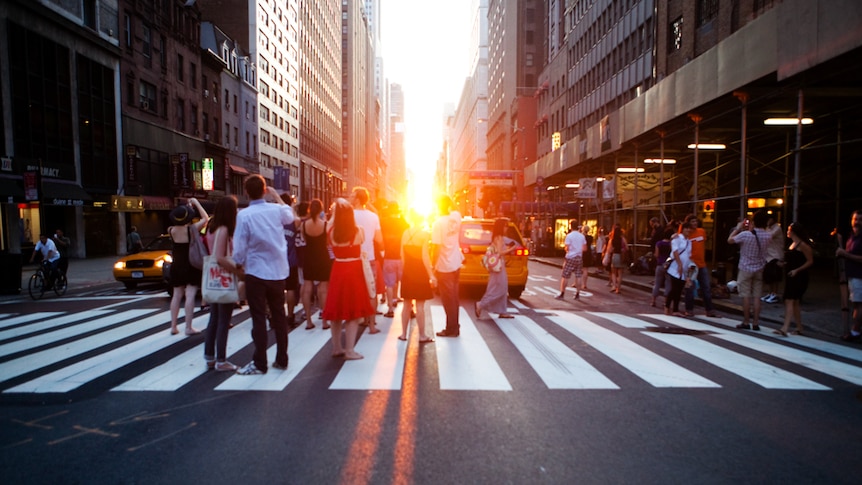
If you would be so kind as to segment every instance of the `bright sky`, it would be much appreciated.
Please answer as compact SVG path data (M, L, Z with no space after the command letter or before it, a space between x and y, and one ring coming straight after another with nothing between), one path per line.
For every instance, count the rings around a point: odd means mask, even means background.
M464 81L469 74L469 46L473 17L473 0L439 0L432 2L416 0L381 0L382 38L385 74L389 82L402 85L405 99L405 135L407 166L416 176L411 188L411 205L422 212L427 211L432 203L431 187L437 158L442 148L442 132L444 108L447 103L454 105L458 102Z

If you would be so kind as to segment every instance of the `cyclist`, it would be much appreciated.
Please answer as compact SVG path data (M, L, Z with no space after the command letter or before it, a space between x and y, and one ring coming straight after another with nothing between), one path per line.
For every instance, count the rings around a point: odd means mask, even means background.
M30 259L31 264L34 260L38 251L42 256L42 264L47 268L46 281L46 289L51 289L60 259L60 255L54 242L45 234L40 234L40 240L36 245Z

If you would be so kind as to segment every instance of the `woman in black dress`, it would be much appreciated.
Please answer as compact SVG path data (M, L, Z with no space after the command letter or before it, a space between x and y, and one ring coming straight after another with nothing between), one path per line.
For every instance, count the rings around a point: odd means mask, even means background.
M795 222L788 227L787 236L793 241L785 254L783 263L785 271L785 283L784 292L782 297L785 303L785 314L784 323L781 329L775 331L775 333L784 336L788 335L791 320L796 321L796 330L791 334L802 335L803 326L801 320L800 301L808 287L809 277L809 269L813 264L813 250L806 230L799 223Z
M401 285L401 295L404 301L401 311L402 334L398 338L403 341L407 340L409 324L412 311L412 301L415 301L415 313L420 337L418 342L425 343L435 340L426 334L425 323L425 301L434 298L433 287L437 284L432 268L429 249L430 234L421 227L421 221L412 210L409 217L412 226L404 231L401 241L401 257L403 261L403 273Z
M189 204L176 207L170 214L170 220L172 225L168 228L168 232L173 242L172 259L170 278L173 291L170 307L171 321L171 334L178 334L178 317L180 305L185 297L185 335L193 335L201 332L192 326L193 321L195 298L202 281L202 271L192 266L189 261L190 230L199 232L207 225L209 218L207 213L195 198L190 198ZM196 217L200 218L197 222L193 222Z

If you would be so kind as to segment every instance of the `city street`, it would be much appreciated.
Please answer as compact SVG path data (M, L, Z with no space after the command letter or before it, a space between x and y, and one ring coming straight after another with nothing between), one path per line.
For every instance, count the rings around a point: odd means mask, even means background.
M362 333L356 348L366 358L347 362L330 356L329 331L299 326L290 332L289 368L257 376L241 376L205 370L202 336L169 335L169 299L161 287L145 287L129 292L118 283L71 289L67 295L34 302L24 296L0 301L0 475L9 483L856 483L862 451L862 346L808 336L778 337L767 326L760 332L736 331L739 316L679 318L649 306L647 293L625 287L620 295L611 294L604 279L593 278L577 300L569 287L565 301L558 300L559 268L531 261L529 283L521 299L508 302L515 319L475 318L472 304L482 293L461 291L461 337L420 345L414 320L408 342L399 341L401 305L393 319L376 316L381 334ZM230 362L247 364L252 353L248 307L235 310L228 351ZM426 307L435 331L444 328L445 315L438 299ZM204 330L209 314L196 306L195 326Z

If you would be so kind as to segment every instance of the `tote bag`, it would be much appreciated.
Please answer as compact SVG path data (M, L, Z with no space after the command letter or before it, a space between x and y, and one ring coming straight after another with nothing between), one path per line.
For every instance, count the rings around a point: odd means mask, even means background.
M238 291L238 282L235 274L219 265L216 258L212 256L205 256L204 261L202 287L202 296L205 301L212 303L219 303L223 304L239 302L240 298Z
M376 298L376 282L374 270L372 268L369 260L366 253L362 252L361 256L362 266L364 278L366 283L367 291L369 298Z

